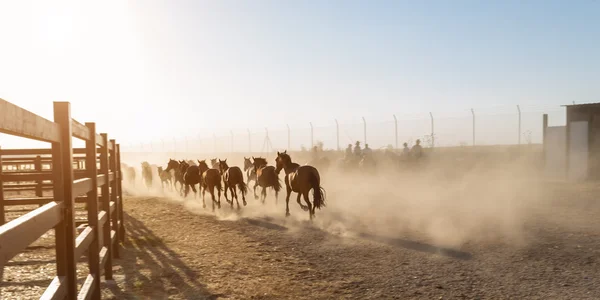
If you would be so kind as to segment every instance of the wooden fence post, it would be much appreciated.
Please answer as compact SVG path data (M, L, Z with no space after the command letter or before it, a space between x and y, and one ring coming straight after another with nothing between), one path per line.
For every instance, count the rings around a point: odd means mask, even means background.
M110 184L110 200L115 204L115 210L113 214L111 214L112 225L112 229L115 233L115 240L113 246L113 258L119 258L119 239L118 234L119 236L118 201L117 197L118 195L118 189L117 185L118 177L116 164L117 160L116 153L116 143L114 139L111 139L110 142L112 149L110 152L110 160L109 164L110 166L110 170L114 175L114 180Z
M5 213L4 192L3 187L4 185L3 180L0 180L0 222L0 226L5 224ZM1 146L0 149L0 179L1 179L3 171L2 168L2 161Z
M97 165L97 147L95 123L86 123L90 133L90 140L86 142L86 153L85 168L87 175L91 180L91 191L87 193L87 200L88 224L92 229L93 238L88 250L89 268L89 272L94 278L95 285L93 286L91 295L92 299L101 299L100 285L101 277L100 267L99 248L100 232L98 225L98 182L97 178L98 174Z
M56 247L57 251L57 268L58 276L64 276L66 280L67 299L76 299L77 295L77 275L76 270L75 247L76 231L74 219L73 170L72 128L72 121L70 111L70 103L66 102L54 102L54 121L60 125L60 149L56 154L60 155L61 162L53 165L58 169L62 169L62 184L58 185L55 184L55 190L63 190L57 198L55 194L55 199L62 199L64 206L63 219L55 228L57 239Z
M119 219L121 223L120 225L119 232L119 237L121 242L125 242L125 225L123 209L123 203L122 184L122 180L121 159L120 144L117 144L117 161L118 179L117 183L118 187L118 194L119 200L118 207Z
M36 172L42 172L42 161L41 156L38 155L34 160L34 168ZM36 197L42 197L43 195L43 191L42 187L43 181L41 180L37 180L36 182L36 186L35 191ZM44 205L40 205L40 207L42 206Z
M104 146L101 148L100 161L101 170L105 178L105 183L101 189L101 198L100 200L102 209L106 214L106 221L103 226L102 230L103 240L103 246L107 248L106 261L104 271L105 280L113 280L112 267L112 260L113 256L111 244L111 228L110 223L111 219L110 206L109 175L108 157L109 151L109 144L106 132L101 134Z

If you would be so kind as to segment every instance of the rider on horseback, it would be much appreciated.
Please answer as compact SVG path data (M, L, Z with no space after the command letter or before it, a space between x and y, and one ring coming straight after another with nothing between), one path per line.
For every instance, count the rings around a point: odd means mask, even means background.
M346 147L345 155L345 159L350 159L352 156L352 145L350 144L349 143L347 149Z
M416 144L412 147L411 152L412 156L416 159L417 159L421 158L423 153L422 152L422 146L420 145L420 141L418 138L416 141Z
M354 154L356 159L360 159L362 156L362 151L360 146L360 142L358 141L356 141L354 149Z

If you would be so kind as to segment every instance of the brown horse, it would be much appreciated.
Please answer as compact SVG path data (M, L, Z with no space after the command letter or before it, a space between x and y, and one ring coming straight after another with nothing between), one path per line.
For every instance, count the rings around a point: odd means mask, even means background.
M220 199L222 190L220 173L218 169L209 168L205 160L198 160L199 166L199 173L201 177L202 196L203 202L203 207L205 207L205 193L208 188L212 198L212 210L215 211L215 203L217 203L219 209L221 208L221 204ZM214 190L216 186L218 194L218 201L215 199Z
M256 182L256 172L252 161L251 158L248 158L244 157L244 171L246 172L247 178L246 184L249 185L249 182L252 180Z
M266 193L266 188L270 187L274 189L275 193L276 205L278 201L278 194L281 189L281 182L278 176L275 171L275 166L267 166L267 161L265 158L259 157L258 158L252 157L253 161L254 168L256 171L257 180L255 182L254 189L254 193L255 199L258 199L258 195L256 193L256 186L262 186L261 196L261 200L264 205L267 194Z
M183 196L183 191L185 183L183 177L184 172L182 172L181 167L181 165L185 163L185 161L178 161L171 159L170 158L168 164L167 162L167 167L164 172L170 172L172 169L174 173L173 187L176 188L176 183L178 182L180 183L180 187L179 191L181 196Z
M245 199L245 196L248 190L246 183L244 181L243 173L239 167L235 166L229 167L226 159L223 161L219 160L219 168L222 175L223 180L224 184L224 194L226 201L230 202L232 208L233 208L233 198L235 197L238 209L240 208L236 187L237 186L241 192L244 206L248 205ZM232 200L230 201L227 198L227 194L228 188L232 195Z
M172 180L172 176L171 173L164 170L163 171L163 167L159 166L158 168L157 166L159 178L161 179L161 186L164 191L165 183L166 183L168 188L171 189Z
M290 215L289 210L289 199L292 191L298 193L297 201L301 208L306 211L309 211L309 216L311 220L315 217L315 207L320 209L325 206L325 191L320 185L320 176L318 170L312 166L308 165L301 166L297 163L293 163L286 150L282 153L277 153L278 155L276 159L276 171L278 175L283 168L286 175L285 180L287 193L286 200L286 217ZM312 206L309 200L308 194L311 189L313 190L313 201ZM307 205L305 206L300 203L300 196L304 196L304 200Z

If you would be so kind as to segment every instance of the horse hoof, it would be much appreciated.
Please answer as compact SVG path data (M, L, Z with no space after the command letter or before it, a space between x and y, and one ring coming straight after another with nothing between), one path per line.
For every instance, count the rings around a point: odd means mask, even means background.
M286 217L289 217L290 215L290 213L288 212L286 212Z
M246 206L247 206L247 202L245 201L243 201L243 205Z

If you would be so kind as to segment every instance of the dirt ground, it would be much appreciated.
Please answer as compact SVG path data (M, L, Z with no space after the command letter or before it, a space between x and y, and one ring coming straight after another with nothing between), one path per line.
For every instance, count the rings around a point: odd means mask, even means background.
M449 232L437 230L438 236L420 232L418 226L404 226L395 231L391 228L380 231L387 215L380 214L372 219L341 218L333 197L325 209L317 212L317 219L311 224L291 197L292 219L283 217L285 209L281 194L277 206L271 197L264 206L250 196L248 206L238 211L225 206L215 214L201 207L199 200L183 201L151 194L126 197L124 206L127 237L122 257L115 262L115 282L103 282L103 297L109 299L599 299L600 257L600 202L596 197L600 191L594 184L571 185L545 182L536 197L545 201L527 203L527 214L519 214L519 235L501 235L490 227L507 227L497 220L479 228L477 234L468 226L451 227L445 223L439 226L469 231L459 241L444 238ZM52 238L51 232L9 263L5 270L4 281L0 286L1 299L37 299L49 283L54 273ZM505 206L493 207L489 213L471 204L471 214L484 214L485 219L504 214ZM468 215L462 214L455 222L466 221ZM84 257L79 265L85 271L87 266ZM366 215L371 211L362 208L358 211ZM373 226L357 226L361 221ZM449 208L444 208L447 215L452 213Z

